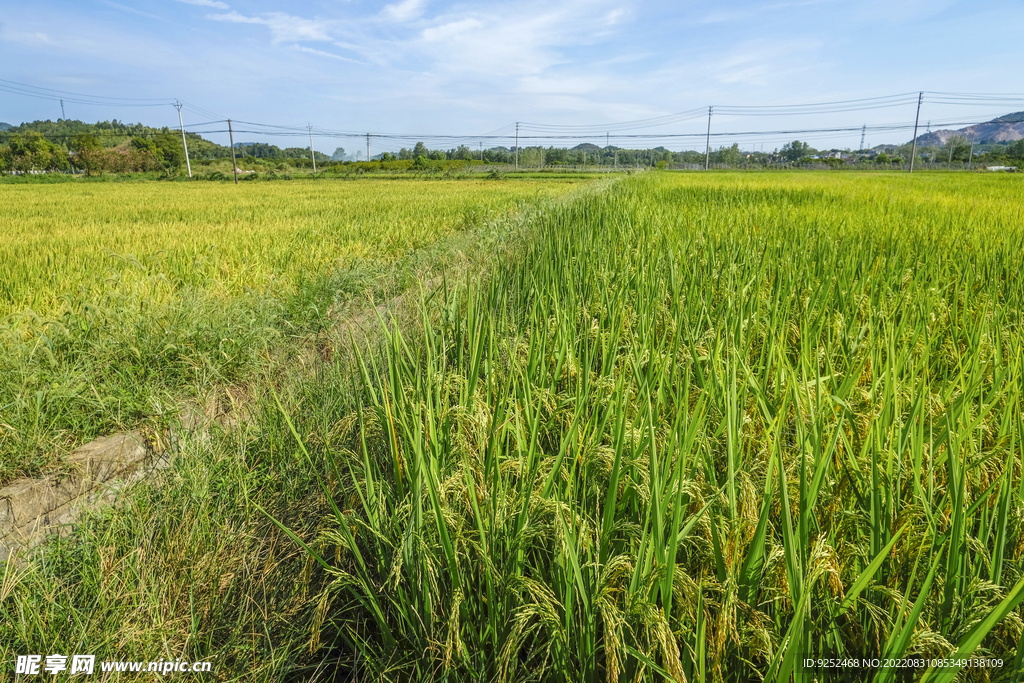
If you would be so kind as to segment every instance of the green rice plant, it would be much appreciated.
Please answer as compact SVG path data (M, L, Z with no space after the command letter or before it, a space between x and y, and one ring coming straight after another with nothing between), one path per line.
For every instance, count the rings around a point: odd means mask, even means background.
M1002 658L1004 669L963 674L1010 681L1021 631L1021 328L1022 282L1016 264L1024 243L1012 182L956 177L711 176L634 178L545 215L522 257L497 269L488 282L449 283L443 301L425 301L418 330L392 329L384 360L362 362L353 407L330 399L341 376L321 382L317 399L294 410L296 440L313 468L323 470L331 521L319 538L303 540L329 574L332 623L347 646L352 674L375 679L542 680L821 680L805 658L978 655ZM309 445L310 420L331 424L332 442ZM971 196L972 212L944 211ZM869 675L887 681L899 672L880 668ZM945 668L928 674L949 681L958 672Z

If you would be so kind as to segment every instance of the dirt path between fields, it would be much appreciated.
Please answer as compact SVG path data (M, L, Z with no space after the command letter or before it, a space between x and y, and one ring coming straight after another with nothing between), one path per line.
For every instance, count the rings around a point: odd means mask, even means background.
M169 466L183 436L218 429L230 431L248 419L248 409L256 398L235 387L216 387L204 403L196 402L182 407L168 430L146 434L141 431L114 434L98 438L78 448L67 457L70 473L33 478L22 478L0 488L0 562L29 551L52 534L68 534L84 511L92 506L117 504L119 493L133 483L148 477ZM334 363L337 348L353 340L357 343L365 340L382 325L406 315L418 299L419 287L429 292L441 284L436 276L381 304L361 306L333 325L326 338L321 334L301 345L296 361L304 372L314 370L316 365Z

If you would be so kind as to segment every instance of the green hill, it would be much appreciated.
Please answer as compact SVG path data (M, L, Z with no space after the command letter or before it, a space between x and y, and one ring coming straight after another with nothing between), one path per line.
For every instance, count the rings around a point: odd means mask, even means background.
M116 120L87 123L77 120L62 119L57 121L45 120L24 123L4 129L0 128L0 145L8 144L13 136L30 132L38 132L55 146L67 149L72 139L78 134L89 134L95 137L103 148L125 147L135 138L153 138L178 131L165 127L157 128L138 123L132 124ZM196 158L221 158L230 156L230 148L203 139L199 134L186 132L190 153Z
M138 123L132 124L116 120L87 123L77 120L56 120L35 121L13 126L9 124L0 124L0 146L7 145L16 135L34 132L41 134L51 143L59 148L68 149L73 138L80 134L89 134L95 137L103 148L127 148L134 138L156 138L169 133L180 136L180 130L166 127L157 128ZM308 148L282 148L264 143L247 143L235 152L240 156L250 156L268 159L306 159L309 155ZM231 158L231 148L205 139L198 134L185 131L190 155L194 159L210 159ZM328 161L328 156L317 153L318 162Z

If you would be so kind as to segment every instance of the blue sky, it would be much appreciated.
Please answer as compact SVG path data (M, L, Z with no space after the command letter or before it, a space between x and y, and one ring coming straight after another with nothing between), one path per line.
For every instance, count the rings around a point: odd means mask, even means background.
M217 118L358 132L478 135L521 121L558 125L600 125L702 109L693 119L638 132L701 134L707 128L706 106L765 105L837 101L921 91L1018 93L1023 91L1019 29L1024 23L1024 2L1003 0L799 0L771 2L688 0L669 3L593 0L509 0L490 2L319 0L298 4L243 0L43 0L8 3L0 15L0 78L30 85L97 96L184 101L187 125ZM714 132L775 131L913 121L915 102L866 111L764 117L715 115ZM151 125L177 125L177 112L169 105L133 108L66 104L68 118L136 120ZM947 106L926 98L921 121L980 120L1024 108L1020 104ZM60 103L0 92L0 121L12 122L60 117ZM860 133L801 135L778 134L713 140L713 144L740 142L744 148L772 148L796 136L819 146L858 147ZM363 141L317 136L315 147L329 153L337 146L362 149ZM867 145L908 140L909 133L869 132ZM307 141L243 134L239 137L305 147ZM672 149L704 147L702 138L665 142ZM373 151L400 145L380 139Z

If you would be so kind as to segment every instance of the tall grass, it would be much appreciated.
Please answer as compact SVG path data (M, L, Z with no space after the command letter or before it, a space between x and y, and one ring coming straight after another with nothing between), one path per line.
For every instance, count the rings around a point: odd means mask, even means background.
M804 670L803 658L987 655L1003 658L1004 668L969 675L1008 681L1019 673L1024 577L1021 572L1022 284L1018 263L1024 242L1012 181L951 178L742 178L713 176L632 180L545 217L529 250L483 285L449 282L444 302L424 309L420 332L392 330L384 360L362 362L354 407L339 400L343 376L323 383L315 397L295 410L295 440L321 479L332 522L318 538L301 541L334 581L325 594L353 677L382 680L807 680L831 673ZM882 682L908 672L882 669L869 674ZM954 669L928 672L935 680L952 680Z

